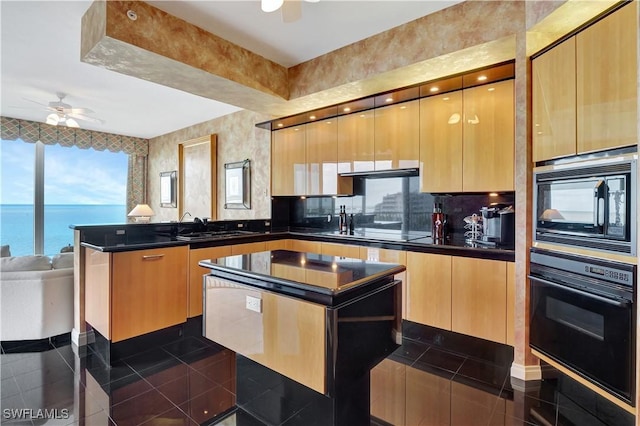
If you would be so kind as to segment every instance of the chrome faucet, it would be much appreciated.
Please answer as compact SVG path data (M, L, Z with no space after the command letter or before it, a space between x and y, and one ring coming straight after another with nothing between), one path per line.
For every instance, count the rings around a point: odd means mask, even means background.
M186 215L189 215L187 216L192 217L192 216L187 210L182 216L179 221L181 224L184 219Z

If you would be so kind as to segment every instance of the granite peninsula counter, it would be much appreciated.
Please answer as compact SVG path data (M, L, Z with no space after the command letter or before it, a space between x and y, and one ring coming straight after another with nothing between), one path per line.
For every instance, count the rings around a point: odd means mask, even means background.
M258 371L270 369L256 374L275 374L289 384L284 388L292 392L309 392L309 388L317 392L318 403L325 405L326 424L365 424L369 418L369 370L398 347L394 338L401 323L401 284L393 277L406 269L401 265L282 250L274 250L201 261L200 266L211 269L204 279L204 336L237 353L238 402L243 400L241 381L248 380ZM254 415L263 417L256 405Z

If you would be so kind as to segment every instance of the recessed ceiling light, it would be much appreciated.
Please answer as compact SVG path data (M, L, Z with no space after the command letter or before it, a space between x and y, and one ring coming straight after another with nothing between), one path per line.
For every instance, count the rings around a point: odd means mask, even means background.
M361 114L360 116L361 118L365 118L367 116L365 114Z
M447 101L451 98L447 97L444 97L443 100L445 101Z
M312 120L316 119L316 116L314 115L312 115L308 117Z
M490 195L488 196L493 197L497 197L498 195L498 193L493 192L488 194Z
M385 99L385 102L392 102L393 100L393 98L389 97Z
M346 107L342 110L345 112L348 112L352 110L350 109L352 108Z
M487 76L486 75L482 75L478 77L477 80L479 81L483 81L487 80Z
M406 109L406 106L404 105L399 108L401 109Z
M439 88L435 86L430 88L430 92L436 92L440 89Z
M495 88L493 87L489 87L491 88L486 89L491 92L491 91L495 91Z
M279 127L283 127L283 123L278 123L277 126Z

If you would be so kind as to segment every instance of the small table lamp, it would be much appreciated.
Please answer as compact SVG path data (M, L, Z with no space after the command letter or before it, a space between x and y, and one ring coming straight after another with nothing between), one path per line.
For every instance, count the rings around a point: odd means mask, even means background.
M146 204L137 204L131 212L128 213L128 217L134 217L136 222L141 223L149 223L150 217L154 215L154 213L150 206Z

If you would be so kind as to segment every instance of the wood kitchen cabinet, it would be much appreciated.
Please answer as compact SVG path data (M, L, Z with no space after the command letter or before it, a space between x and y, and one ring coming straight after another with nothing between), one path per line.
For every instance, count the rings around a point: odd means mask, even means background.
M203 276L210 271L206 268L201 268L198 264L201 260L214 259L231 255L231 246L220 246L216 247L212 247L189 250L189 278L188 301L188 318L202 315L203 299Z
M638 36L637 11L637 1L628 4L551 49L534 58L532 62L533 83L532 94L533 118L533 162L633 145L637 143L637 40Z
M287 240L286 246L286 250L302 252L316 253L320 253L321 247L321 243L318 241L294 240Z
M343 173L367 171L374 171L374 135L375 131L373 110L370 110L352 114L339 116L337 120L338 126L338 172Z
M514 123L514 80L507 80L421 99L420 110L420 170L421 176L420 187L422 192L442 193L447 192L479 192L514 191L515 132Z
M407 266L407 252L405 251L388 249L384 249L372 247L360 246L360 254L359 258L364 260L391 263ZM406 271L396 275L395 278L402 281L402 292L401 305L402 319L407 319L406 315L407 311L407 284L406 282L407 278Z
M460 257L453 257L451 271L451 327L452 331L474 336L501 343L506 343L507 315L507 262L491 260Z
M467 192L514 191L515 132L514 125L514 79L488 84L463 90L463 191Z
M265 244L265 250L286 250L288 240L286 239L282 239L280 240L266 241Z
M452 330L452 256L413 252L407 252L406 256L407 276L407 309L406 319L416 322L448 330Z
M637 2L629 3L576 35L577 117L577 153L584 153L637 144L637 87L638 83L637 50L638 31Z
M516 279L515 262L507 262L507 292L506 313L507 317L506 328L506 339L505 343L512 346L515 346L515 311L516 295L515 297L516 289Z
M337 119L334 118L311 123L305 124L306 134L306 148L307 182L306 195L325 195L348 194L353 193L352 178L338 176L338 131Z
M266 242L255 242L253 243L237 244L231 246L231 255L239 255L265 251L266 249Z
M414 100L375 109L374 154L375 170L383 170L409 168L415 168L419 166L420 132L420 100Z
M462 107L463 103L462 90L441 95L424 98L420 99L420 191L436 193L455 191L462 191L463 179L463 170Z
M272 293L208 275L206 281L206 301L207 313L205 317L206 337L267 367L321 393L325 393L326 386L325 375L325 348L326 336L325 319L326 315L324 306ZM246 309L246 301L251 298L258 299L261 307L259 312Z
M360 246L351 245L343 244L322 242L320 248L320 254L333 256L353 258L360 259Z
M272 143L272 195L280 196L293 195L328 195L349 194L353 192L352 178L338 176L338 127L336 119L327 119L273 132Z
M571 38L532 60L532 85L533 111L532 115L533 127L533 158L535 162L572 155L576 154L576 103L575 38Z
M111 321L110 340L116 342L185 322L187 317L187 280L188 246L111 253L111 266L110 317Z
M304 126L298 126L272 132L271 175L271 195L278 196L305 195L307 188L306 142L306 134Z

